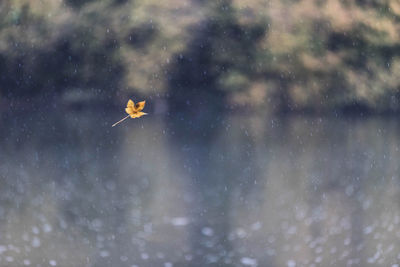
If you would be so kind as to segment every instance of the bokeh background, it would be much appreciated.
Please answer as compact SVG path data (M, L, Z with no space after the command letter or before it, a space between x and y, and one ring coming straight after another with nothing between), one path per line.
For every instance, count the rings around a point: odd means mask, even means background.
M400 260L400 123L397 117L400 109L400 2L396 0L162 0L0 0L0 266L125 266L129 267L218 266L387 266L398 267ZM147 101L145 110L149 115L134 120L130 119L115 127L110 126L125 116L124 109L128 98Z
M94 100L111 104L124 104L127 97L131 95L167 99L171 108L181 109L206 103L208 108L213 107L233 109L245 108L273 112L328 112L359 111L376 113L399 112L398 74L399 68L399 31L400 5L398 1L356 0L349 1L329 0L304 0L300 1L282 0L185 1L181 0L154 1L112 0L43 0L39 1L3 0L0 4L0 99L6 103L37 98L59 99L63 102L76 101L88 102Z

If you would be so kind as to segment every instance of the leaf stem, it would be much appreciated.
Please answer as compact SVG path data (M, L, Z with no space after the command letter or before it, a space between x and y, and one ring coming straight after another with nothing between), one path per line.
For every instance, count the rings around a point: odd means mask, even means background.
M113 127L120 123L126 119L130 117L130 115L128 115L119 121L113 124L112 127Z

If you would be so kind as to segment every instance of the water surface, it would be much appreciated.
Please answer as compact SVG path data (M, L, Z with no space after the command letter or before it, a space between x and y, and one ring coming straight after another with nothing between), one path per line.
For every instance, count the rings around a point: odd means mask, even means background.
M395 119L371 118L355 119L307 117L271 118L259 115L228 115L215 118L148 116L139 120L129 120L114 128L109 127L120 115L93 111L65 112L39 111L32 114L4 115L0 121L0 266L267 266L390 266L400 261L400 196L399 163L400 123Z

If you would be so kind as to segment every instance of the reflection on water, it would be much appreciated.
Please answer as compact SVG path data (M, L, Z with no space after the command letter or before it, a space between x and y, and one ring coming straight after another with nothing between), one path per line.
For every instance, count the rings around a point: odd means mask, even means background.
M273 119L260 116L245 116L233 115L210 120L186 117L172 120L149 116L141 120L130 120L115 128L109 126L120 114L109 115L86 111L65 113L46 112L17 116L3 116L0 125L0 266L204 266L208 264L216 266L355 266L376 265L391 266L400 260L399 158L400 126L397 121L378 118L361 119L307 118Z

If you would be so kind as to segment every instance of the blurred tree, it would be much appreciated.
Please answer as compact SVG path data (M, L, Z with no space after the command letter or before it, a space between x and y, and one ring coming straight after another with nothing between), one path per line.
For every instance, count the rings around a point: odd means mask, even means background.
M0 34L2 38L2 46L6 49L0 49L0 93L8 98L31 97L37 96L46 97L53 97L67 89L75 88L80 91L86 91L98 98L110 100L115 94L124 73L123 67L118 56L119 43L113 32L108 31L100 25L94 27L90 23L105 19L101 15L93 18L88 14L85 18L67 26L61 22L61 25L53 25L43 16L36 14L37 11L28 4L24 4L20 6L14 5L3 19L1 25L8 24ZM55 32L58 27L62 29L62 35Z
M42 95L52 96L74 91L83 92L105 100L124 99L130 94L151 95L169 95L169 103L173 109L225 108L248 107L263 110L270 109L280 112L320 112L341 111L400 112L400 83L396 75L400 69L400 35L398 30L400 23L400 3L396 0L353 0L349 1L329 0L320 1L310 0L295 1L235 0L210 1L152 0L70 0L58 1L2 0L0 6L0 97L21 98Z
M84 6L84 5L93 1L95 0L65 0L65 2L69 5L74 8L80 8Z
M256 66L257 44L266 33L266 23L262 22L252 25L241 25L238 21L236 12L229 0L209 4L210 14L205 20L190 31L195 33L185 49L175 55L174 64L170 70L169 85L169 99L171 108L177 110L190 110L196 113L202 112L214 108L218 109L227 108L226 104L226 96L234 91L246 90L251 79L257 75Z

